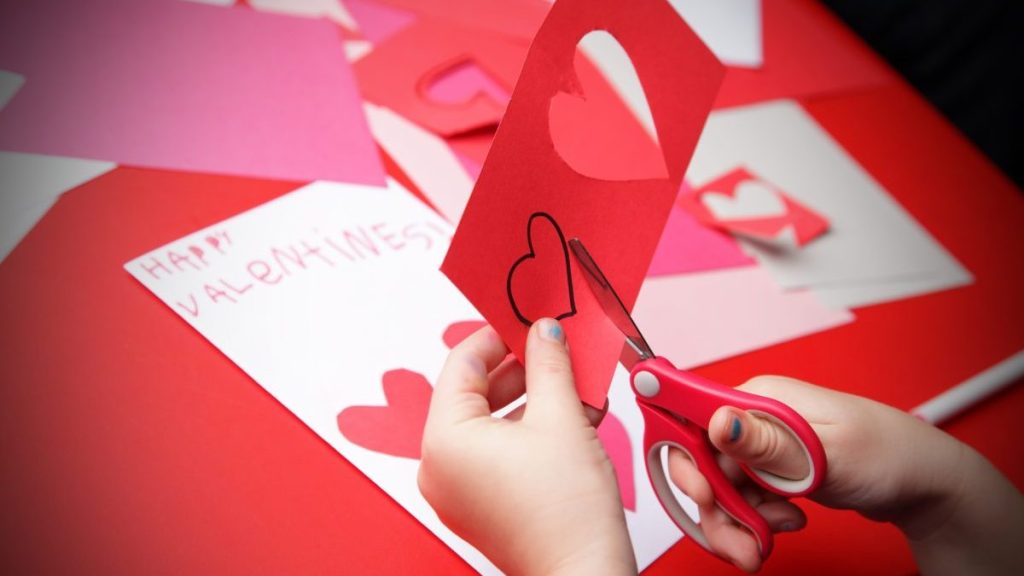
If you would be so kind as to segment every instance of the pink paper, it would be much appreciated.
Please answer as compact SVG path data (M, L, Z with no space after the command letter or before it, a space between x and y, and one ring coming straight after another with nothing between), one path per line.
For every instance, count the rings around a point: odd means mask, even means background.
M337 26L329 22L173 1L92 0L79 2L46 1L5 3L0 9L0 68L22 74L28 79L19 96L0 112L0 149L98 159L133 165L305 181L321 179L383 185L384 171L368 130L352 73L346 61Z
M380 43L416 21L416 15L405 10L370 0L344 0L344 5L354 18L363 37L375 44Z
M841 325L854 320L850 311L826 308L811 291L784 291L775 284L767 270L752 266L740 268L645 280L632 313L634 319L656 354L669 358L680 368L691 368Z
M756 262L746 255L734 240L721 233L703 226L692 216L676 205L671 211L646 277L673 275L751 265Z

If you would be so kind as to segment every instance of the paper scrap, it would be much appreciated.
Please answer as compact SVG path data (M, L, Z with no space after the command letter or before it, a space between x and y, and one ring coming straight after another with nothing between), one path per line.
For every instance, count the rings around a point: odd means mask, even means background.
M634 319L654 351L681 368L691 368L844 324L853 320L853 315L845 310L826 307L811 291L784 291L777 286L768 271L755 266L646 279L633 311Z
M385 175L364 118L353 75L345 60L337 27L330 22L210 6L189 2L137 2L129 0L93 0L69 3L55 0L4 4L0 11L0 68L25 75L27 80L18 97L0 112L0 148L15 151L100 159L131 165L303 181L322 179L383 185Z
M720 64L666 2L651 0L622 3L609 0L560 0L552 8L531 49L505 115L442 268L500 334L521 359L528 327L523 320L539 315L562 315L576 368L576 384L584 403L603 405L613 369L621 352L622 336L608 321L588 290L575 291L576 263L565 270L565 246L550 239L580 237L602 266L627 306L631 306L643 280L723 72ZM653 141L577 48L578 40L595 29L609 32L631 57L657 128L658 142ZM536 232L545 239L538 253L531 242Z
M730 233L738 237L744 237L770 244L780 249L797 249L825 233L829 226L828 220L795 200L773 183L743 167L738 167L686 194L681 195L677 203L704 224Z
M496 125L504 114L507 98L515 84L526 52L526 46L488 32L431 21L419 20L376 46L356 63L355 69L363 96L372 103L386 107L441 135L453 135Z
M438 211L452 224L457 224L460 220L473 187L474 180L466 171L461 162L442 139L405 119L389 109L367 103L365 107L372 133L379 144L392 158Z
M731 66L754 68L760 67L763 61L762 46L761 0L716 0L712 2L705 0L668 0L675 9L724 64Z
M797 251L778 251L750 241L742 241L746 250L768 269L777 282L785 288L814 288L829 306L855 307L919 293L924 285L933 290L960 285L970 280L969 273L794 101L777 101L758 105L714 112L709 118L687 174L688 182L697 187L741 165L776 185L800 203L830 219L831 231Z
M344 0L344 5L354 19L363 38L375 44L379 44L415 22L417 18L415 13L393 7L383 3L370 0Z
M753 265L757 262L745 254L735 240L716 230L712 230L701 224L691 215L678 206L673 206L647 273L648 277L675 275L696 272Z
M0 152L0 232L0 261L4 260L20 241L45 214L62 193L97 177L115 168L114 163L10 152Z

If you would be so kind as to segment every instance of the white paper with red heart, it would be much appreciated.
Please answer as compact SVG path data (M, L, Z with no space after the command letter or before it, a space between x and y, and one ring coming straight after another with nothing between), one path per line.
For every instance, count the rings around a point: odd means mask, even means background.
M824 217L784 193L780 188L744 167L736 167L702 186L680 196L677 203L705 225L739 236L787 247L801 247L828 231L829 223Z
M172 242L127 263L125 269L278 400L470 564L482 573L498 573L486 558L444 527L419 493L416 482L420 440L434 381L451 347L482 324L473 308L437 269L449 245L451 227L393 182L388 189L318 182ZM617 471L640 566L647 566L681 536L658 505L646 479L640 455L643 423L622 373L610 396L610 413L598 432Z

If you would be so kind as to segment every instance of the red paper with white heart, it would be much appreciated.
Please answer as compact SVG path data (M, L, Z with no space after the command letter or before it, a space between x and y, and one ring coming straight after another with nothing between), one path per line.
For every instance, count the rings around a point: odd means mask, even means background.
M739 167L679 198L678 204L692 214L703 224L740 237L787 246L801 247L825 233L829 227L829 222L824 217L795 200L774 184L743 167Z
M531 218L543 213L566 241L578 236L594 256L628 307L634 302L724 72L717 60L664 0L560 0L553 7L535 39L442 269L500 334L517 356L522 358L529 321L542 315L563 317L581 400L595 406L602 406L624 341L587 289L573 258L568 267L556 265L565 259L565 246L531 247ZM653 140L601 77L578 51L577 43L591 31L607 31L628 54L641 84L658 136ZM531 274L530 268L555 277L523 279L518 274ZM515 265L525 258L547 262L526 268Z

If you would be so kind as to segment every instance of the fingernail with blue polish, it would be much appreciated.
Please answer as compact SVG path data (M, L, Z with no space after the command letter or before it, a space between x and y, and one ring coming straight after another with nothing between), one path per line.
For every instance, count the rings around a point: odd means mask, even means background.
M729 437L729 442L736 442L739 438L741 434L741 425L739 417L734 415L732 418Z
M565 336L564 332L558 321L551 319L543 319L539 328L540 335L546 339L564 344Z

